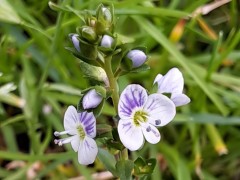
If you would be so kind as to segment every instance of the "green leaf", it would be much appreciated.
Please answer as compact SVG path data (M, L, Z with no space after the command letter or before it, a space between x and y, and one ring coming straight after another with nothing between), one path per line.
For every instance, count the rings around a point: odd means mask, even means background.
M96 127L98 136L105 133L113 131L112 130L112 126L105 124L97 124Z
M166 17L164 16L179 18L187 17L190 14L182 11L181 11L170 9L165 8L151 7L135 6L134 8L128 7L130 8L118 9L115 10L117 15L122 15L120 14L128 15L142 15L153 16ZM144 23L143 21L142 24ZM137 16L139 17L141 16Z
M51 9L55 11L69 12L71 11L63 7L58 5L51 1L49 1L48 4Z
M53 83L48 83L46 84L45 84L43 88L46 90L51 91L58 91L69 94L74 95L80 95L78 96L82 95L80 90L78 89L65 84Z
M132 69L130 72L132 73L136 73L149 70L151 68L146 64L141 65L140 67Z
M81 70L86 78L88 78L101 82L103 82L107 80L107 76L104 70L103 69L103 68L91 65L85 62L81 61L80 62L80 66Z
M121 160L117 162L116 165L116 169L118 176L119 178L120 176L120 180L128 180L132 179L132 172L134 165L134 163L132 161L128 160Z
M117 176L117 173L115 167L116 161L113 155L111 154L107 151L101 148L99 148L98 151L98 157L101 162L102 162L106 169L110 171L114 176Z
M0 13L0 21L6 22L8 23L12 23L19 24L21 23L21 19L20 18L16 12L11 5L12 4L9 4L7 0L1 0Z
M82 54L78 52L75 48L69 47L65 47L65 49L71 52L72 52L73 55L79 59L87 63L95 66L99 66L99 62L96 60L97 54L96 55L97 51L96 47L91 51L95 51L94 54L94 58L89 57L91 56L86 56L86 54L84 53L85 55ZM89 48L91 49L91 47L87 47ZM85 50L86 48L86 47L84 48ZM89 52L89 51L90 50L86 51Z

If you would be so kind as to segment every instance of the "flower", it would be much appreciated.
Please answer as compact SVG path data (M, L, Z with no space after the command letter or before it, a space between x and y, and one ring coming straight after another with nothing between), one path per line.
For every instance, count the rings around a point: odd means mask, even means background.
M104 35L101 41L101 46L107 48L111 48L114 42L114 39L110 36L108 35Z
M160 74L157 75L154 81L154 85L156 82L158 86L158 93L171 93L171 99L174 103L176 107L188 104L190 102L190 98L187 95L183 94L184 80L182 74L179 70L178 68L173 68L169 70L166 75L163 76Z
M103 96L99 95L95 89L92 89L90 90L84 95L82 103L84 109L96 108L101 102L103 98L101 97Z
M80 43L78 39L79 35L77 34L69 34L69 36L75 48L79 53L80 51L80 47L79 43Z
M128 52L127 56L130 60L131 58L132 63L132 67L135 68L140 66L147 60L147 56L146 55L143 51L135 49L136 50L132 50Z
M61 132L54 132L54 136L59 136L64 134L68 134L73 136L62 139L55 139L54 142L60 146L67 143L71 143L71 145L74 151L79 153L78 154L78 159L79 163L85 165L92 164L94 161L98 152L97 144L93 138L96 136L96 120L92 112L90 113L86 112L82 112L78 113L74 106L69 106L64 116L64 127L65 131Z
M158 143L160 140L160 134L158 130L155 126L164 126L170 122L174 117L176 113L176 108L172 101L167 97L161 94L154 94L148 95L145 89L141 86L136 84L132 84L127 86L121 94L120 99L118 106L118 114L120 118L118 125L118 131L120 139L124 146L130 150L133 151L140 149L144 143L144 137L149 143L154 144Z

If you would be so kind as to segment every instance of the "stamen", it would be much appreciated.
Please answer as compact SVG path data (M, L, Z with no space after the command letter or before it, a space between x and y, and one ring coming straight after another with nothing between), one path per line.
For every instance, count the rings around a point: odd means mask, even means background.
M64 131L60 132L56 131L55 130L54 135L57 137L61 135L63 135L69 133L69 131Z
M147 120L148 117L148 114L145 112L141 110L137 111L136 111L133 118L133 121L136 126L139 126L143 121L144 123L147 122L148 118Z
M58 146L63 146L61 145L69 143L75 138L77 137L74 136L72 136L67 138L61 139L56 139L55 138L54 143L60 145Z
M59 140L55 139L54 142L54 143L60 145L58 146L62 146L61 140Z

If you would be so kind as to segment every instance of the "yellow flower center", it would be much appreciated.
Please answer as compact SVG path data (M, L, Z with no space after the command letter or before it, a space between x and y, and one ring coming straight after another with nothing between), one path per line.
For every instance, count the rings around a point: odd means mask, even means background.
M80 124L77 128L78 133L80 137L80 139L84 139L85 137L85 132L82 126Z
M139 110L141 111L136 111L133 118L133 121L136 126L140 126L140 122L147 122L147 118L148 114L146 112Z

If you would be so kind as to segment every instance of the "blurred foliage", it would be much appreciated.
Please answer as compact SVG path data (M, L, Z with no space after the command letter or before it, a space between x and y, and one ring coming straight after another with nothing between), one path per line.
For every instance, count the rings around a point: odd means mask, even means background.
M79 62L64 48L70 44L67 34L76 32L76 27L82 24L82 13L84 9L95 10L99 3L107 4L114 3L117 20L116 30L122 37L129 36L136 45L146 46L149 57L148 65L152 68L149 71L122 76L119 82L121 91L128 83L140 83L150 90L155 76L159 73L164 74L173 66L180 68L185 78L185 92L191 99L191 103L184 107L178 108L178 113L173 122L161 129L162 140L156 145L145 144L142 150L130 154L131 159L135 160L139 156L147 158L156 158L157 165L152 175L152 179L177 179L181 180L194 179L240 179L240 153L239 149L240 133L240 77L240 47L239 12L240 6L238 0L233 0L204 15L198 14L192 15L197 8L202 7L213 1L201 0L194 1L186 0L174 0L170 1L158 0L152 1L148 0L116 1L96 0L78 0L51 2L47 0L37 1L27 1L1 0L0 13L0 145L0 178L11 179L23 179L28 177L64 179L70 177L82 175L89 179L92 173L106 170L98 160L90 167L85 167L78 164L76 154L72 151L70 146L58 147L53 143L53 132L62 130L63 113L69 104L77 105L82 90L86 88L89 82L83 77ZM99 123L109 122L114 124L111 117L115 113L110 104L105 104L102 115L97 119ZM37 174L30 174L36 163L41 164L36 167ZM22 160L21 166L17 162L12 169L9 164ZM104 158L104 149L98 158ZM112 163L109 158L109 166L116 166Z

